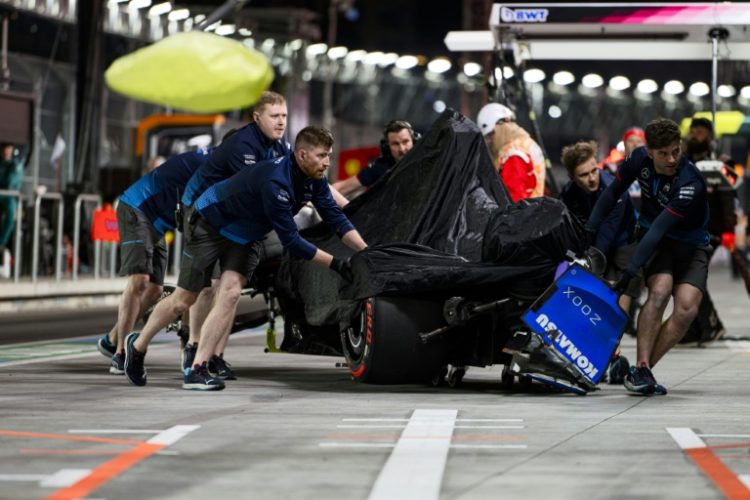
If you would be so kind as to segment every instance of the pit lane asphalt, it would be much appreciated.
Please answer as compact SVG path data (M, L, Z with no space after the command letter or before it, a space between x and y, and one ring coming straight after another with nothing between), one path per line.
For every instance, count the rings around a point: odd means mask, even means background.
M387 498L439 498L443 499L526 498L721 498L727 491L750 496L750 341L717 342L706 348L677 347L655 370L656 378L669 389L669 396L645 398L628 395L622 386L601 385L601 390L583 397L549 391L536 384L527 390L500 388L500 368L470 369L462 386L434 388L411 385L371 386L352 383L345 369L334 366L339 358L263 353L263 328L233 335L227 355L240 377L219 393L199 393L180 390L178 346L174 334L162 335L148 353L149 382L145 388L130 386L123 377L107 374L107 360L95 351L95 332L83 339L2 346L0 350L0 498L127 498L187 498L210 497L269 499ZM750 300L739 282L729 280L727 268L711 268L709 286L730 337L747 336ZM453 425L447 441L434 434L411 437L417 443L398 470L388 466L408 439L404 430L431 410L442 411L437 427ZM445 445L447 457L439 473L426 474L417 467L435 458L435 441ZM634 360L634 340L625 338L623 353ZM695 443L708 445L701 453Z

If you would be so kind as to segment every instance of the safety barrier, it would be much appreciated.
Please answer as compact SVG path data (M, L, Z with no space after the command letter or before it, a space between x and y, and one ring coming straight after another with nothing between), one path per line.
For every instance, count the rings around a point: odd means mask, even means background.
M74 233L72 276L74 281L78 280L79 257L80 237L80 229L81 219L80 215L81 207L84 201L90 203L95 203L95 209L101 208L102 204L102 196L95 194L88 194L84 193L77 196L74 208L74 226L73 235ZM101 241L95 241L95 256L94 273L95 279L99 279L101 263Z
M22 228L23 208L23 196L20 191L0 189L0 195L15 198L18 200L18 205L16 210L15 227L15 239L13 259L14 259L14 271L13 269L14 282L19 282L21 265L22 254L21 250L23 230Z
M58 204L58 219L56 236L55 261L55 271L56 281L60 281L62 274L62 252L64 209L64 200L61 193L47 192L36 196L34 210L33 238L32 257L32 282L36 282L38 275L39 247L40 217L41 203L43 199L47 199L56 200Z

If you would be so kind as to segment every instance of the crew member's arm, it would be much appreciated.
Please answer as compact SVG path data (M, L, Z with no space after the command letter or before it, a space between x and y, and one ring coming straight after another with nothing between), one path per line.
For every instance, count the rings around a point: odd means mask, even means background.
M605 218L596 234L594 246L605 255L608 255L616 241L619 233L623 218L625 217L625 211L629 208L630 204L626 202L625 197L630 196L626 191L617 201L614 207Z
M357 176L353 176L344 180L335 182L332 186L334 188L342 195L345 197L350 195L354 193L363 187L359 180Z
M342 208L346 206L349 202L349 200L333 185L330 186L331 193L338 207Z
M651 226L639 242L633 255L625 270L629 275L634 276L639 268L652 256L657 246L669 229L682 218L682 216L665 208L654 221Z
M618 169L616 173L615 178L600 196L588 220L585 225L586 230L595 233L597 232L604 219L610 212L620 197L628 188L632 184L636 177L638 169L646 153L644 148L639 148L632 153Z
M354 250L359 251L367 247L367 245L349 220L334 201L332 191L326 181L323 179L314 183L312 201L322 218L337 235L341 238L342 242Z

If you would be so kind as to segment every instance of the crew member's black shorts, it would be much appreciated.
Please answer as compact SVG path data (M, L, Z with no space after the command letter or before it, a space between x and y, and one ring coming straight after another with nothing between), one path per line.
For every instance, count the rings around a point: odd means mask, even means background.
M605 279L612 282L617 281L627 267L636 249L637 243L634 242L623 246L616 248L614 252L611 252L607 262L607 267L604 274ZM624 294L636 299L640 297L643 284L643 274L640 268L634 277L630 282Z
M149 274L150 282L159 285L163 285L167 262L167 249L164 237L154 227L144 214L124 203L119 203L116 211L120 238L120 244L121 264L119 272L119 276L129 276L135 274Z
M699 288L705 295L707 287L707 279L710 251L710 247L693 247L664 238L659 244L653 258L644 267L646 279L655 274L663 273L672 275L674 284L687 283Z
M257 266L259 259L259 252L260 242L255 242L249 245L240 245L224 237L204 219L198 215L193 215L186 223L185 229L186 241L181 257L178 286L194 293L199 293L201 289L210 285L215 266L218 261L222 273L228 270L234 271L249 279Z

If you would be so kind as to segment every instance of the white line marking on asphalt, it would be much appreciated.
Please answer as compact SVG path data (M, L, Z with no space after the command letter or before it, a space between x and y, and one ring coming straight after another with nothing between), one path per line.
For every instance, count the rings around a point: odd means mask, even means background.
M705 448L706 446L705 442L690 428L666 428L667 431L682 449L688 449Z
M697 434L697 436L701 437L718 438L750 438L750 434Z
M18 361L0 362L0 368L3 368L38 363L54 361L54 362L88 357L101 356L100 352L96 351L94 352L89 352L77 354L60 356L54 356Z
M414 410L409 422L403 431L390 456L375 483L369 497L370 500L421 499L425 500L438 498L453 432L453 427L457 414L457 410L423 410Z
M0 481L8 481L29 482L40 481L46 478L48 475L30 474L0 474Z
M73 434L153 434L163 432L163 430L145 429L72 429L67 432Z
M48 476L41 480L39 484L41 487L54 488L62 488L67 487L77 482L92 473L90 469L62 469Z
M201 427L198 425L178 425L161 432L146 442L150 444L158 444L166 446L169 446L175 443L188 434Z
M724 342L727 347L731 350L735 352L750 352L750 341L740 340L725 340Z
M750 489L750 475L740 475L738 476L741 482L749 489Z
M388 443L348 442L321 442L318 446L326 448L392 448L396 446L396 443ZM528 445L512 444L505 445L503 444L451 444L448 448L455 449L526 449Z
M368 428L383 428L400 429L405 427L405 425L394 425L362 424L341 424L336 426L339 428L359 428L363 429ZM458 429L524 429L526 426L519 426L509 425L505 426L501 425L497 426L481 426L459 425L454 425L453 428ZM433 424L417 423L413 425L431 425Z
M409 422L410 418L343 418L342 421L363 422ZM523 422L523 419L516 418L496 419L463 419L457 418L454 422Z

